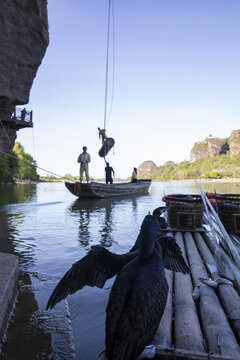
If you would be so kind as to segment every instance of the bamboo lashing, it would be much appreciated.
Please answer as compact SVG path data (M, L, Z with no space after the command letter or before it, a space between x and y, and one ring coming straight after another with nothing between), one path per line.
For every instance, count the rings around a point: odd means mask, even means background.
M239 356L240 350L239 346L234 335L224 312L214 289L204 284L200 285L200 296L198 303L202 329L207 342L209 352L213 352L215 354L219 354L219 359L222 355L225 356L230 355L235 356ZM184 240L187 253L193 281L195 286L199 285L199 277L205 278L209 277L198 251L191 233L188 232L184 234Z
M239 303L240 299L237 292L232 285L228 285L223 283L219 283L217 290L222 305L237 335L238 341L240 341L240 310ZM198 249L212 279L216 281L220 278L217 268L215 260L213 256L200 233L195 233L194 236Z

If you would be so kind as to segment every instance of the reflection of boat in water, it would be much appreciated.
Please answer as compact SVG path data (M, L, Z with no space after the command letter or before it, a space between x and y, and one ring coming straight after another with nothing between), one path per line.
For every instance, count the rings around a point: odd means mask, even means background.
M76 183L65 182L65 185L70 192L74 195L80 198L98 198L126 196L145 194L147 193L149 188L151 184L151 180L147 179L140 180L136 183L127 182L110 184L100 183L96 182L86 183L74 182Z
M129 213L136 213L137 205L137 201L139 198L144 199L147 195L134 195L130 197L116 198L113 197L109 198L76 198L69 208L68 210L72 213L75 218L79 220L79 238L78 240L81 246L89 248L90 245L100 244L106 248L111 247L115 243L119 243L114 234L115 225L118 220L115 216L115 208L120 205L124 212ZM95 238L93 235L92 230L94 227L96 236Z

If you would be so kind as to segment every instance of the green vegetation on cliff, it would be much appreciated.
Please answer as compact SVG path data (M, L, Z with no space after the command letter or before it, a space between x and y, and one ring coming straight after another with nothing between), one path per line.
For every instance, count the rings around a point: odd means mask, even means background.
M24 152L24 148L19 142L15 142L14 148L9 154L17 158L7 156L7 155L0 157L0 183L11 182L15 179L28 180L37 180L36 162L30 154Z
M229 153L205 159L199 159L193 162L186 161L176 164L170 161L159 167L157 167L149 172L141 176L141 178L151 178L152 180L159 181L183 180L188 179L209 179L232 178L240 178L240 155L235 155L231 157Z

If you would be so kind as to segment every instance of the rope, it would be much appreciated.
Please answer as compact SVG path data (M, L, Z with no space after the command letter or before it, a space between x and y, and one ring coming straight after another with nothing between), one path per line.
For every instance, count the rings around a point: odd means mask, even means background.
M112 110L113 100L114 96L114 92L115 74L115 27L114 22L115 24L114 17L114 0L112 3L112 59L112 91L110 107L108 118L106 125L107 125L110 119Z
M3 124L2 120L0 120L1 124L1 125L8 140L11 146L13 147L13 145L7 133Z
M29 165L34 166L34 167L44 171L58 177L62 178L64 176L59 175L48 170L42 168L36 165L34 165L30 162L25 160L23 160L15 156L8 153L4 152L0 150L0 154L1 153L8 156L18 160ZM0 120L1 124L6 136L7 137L9 142L12 147L14 146L11 141L8 135L2 122L2 120ZM33 134L33 143L34 153L35 153L34 136Z
M24 160L20 159L17 157L8 153L4 152L0 150L0 154L1 153L8 156L18 160L19 161L20 161L29 165L34 166L34 167L44 171L58 177L62 178L63 176L60 175L45 169L33 164L29 161Z
M109 0L108 13L108 18L107 35L107 42L106 59L106 69L105 86L105 99L104 116L104 129L106 129L106 118L107 106L108 88L108 76L109 58L109 40L110 26L111 8L111 0Z
M32 127L32 136L33 150L33 155L34 159L36 159L35 150L35 140L34 131L34 127Z

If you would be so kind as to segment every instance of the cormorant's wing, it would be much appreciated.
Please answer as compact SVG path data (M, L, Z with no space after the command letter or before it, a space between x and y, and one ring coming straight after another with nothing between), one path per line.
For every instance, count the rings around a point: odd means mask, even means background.
M130 250L130 252L134 252L138 250L139 250L140 242L141 232L139 232L139 233L136 240L134 245L133 246Z
M132 279L126 271L124 271L125 267L117 276L110 293L108 304L106 310L106 335L105 333L106 341L105 339L106 344L106 348L105 350L107 358L112 354L114 343L115 338L116 340L116 331L127 300L130 292L131 292L131 285ZM129 323L124 323L127 330L129 327Z
M72 265L72 266L58 283L50 297L46 308L52 308L59 302L64 299L70 294L72 294L81 289L86 285L91 286L103 287L107 279L111 278L119 272L123 266L136 257L138 252L131 252L120 255L112 253L100 245L90 247L92 248L87 255Z
M166 235L156 240L161 245L162 249L164 267L169 270L173 270L185 274L189 273L189 268L184 259L182 255L182 253L181 249L176 242L176 241L173 236Z

